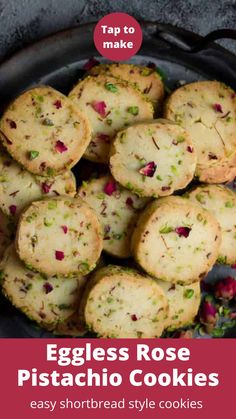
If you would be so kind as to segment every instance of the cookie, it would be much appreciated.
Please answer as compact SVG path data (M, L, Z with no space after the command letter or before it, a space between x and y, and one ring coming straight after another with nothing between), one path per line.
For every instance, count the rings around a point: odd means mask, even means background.
M54 328L57 324L66 320L74 313L77 302L79 290L77 278L68 278L65 280L55 277L46 279L41 275L30 270L21 262L16 253L14 246L10 246L5 253L1 266L2 289L4 294L11 302L15 307L19 309L31 319L35 321L40 325L50 330Z
M121 131L117 134L111 147L110 156L110 167L112 174L116 180L124 186L140 196L155 197L171 195L176 190L185 188L193 178L196 167L197 156L190 137L186 131L176 124L163 120L157 120L153 122L137 124Z
M102 233L100 224L94 211L84 202L80 198L58 197L34 202L21 214L18 225L16 240L17 251L21 260L34 269L48 276L58 275L61 276L67 276L80 274L84 275L93 270L102 250Z
M198 161L196 173L200 180L209 183L217 183L229 181L233 178L233 174L229 174L228 166L233 169L235 174L236 160L236 97L234 91L224 84L217 81L200 81L183 86L172 93L166 102L164 116L169 119L178 123L183 127L188 130L193 140L198 156Z
M89 123L86 117L69 99L59 92L48 86L41 86L29 90L19 96L8 108L3 115L0 124L0 130L4 135L2 139L4 145L13 158L26 168L29 171L37 175L44 176L54 176L71 168L79 161L90 141L91 137L91 132Z
M18 219L19 215L24 208L32 202L46 196L69 195L74 197L76 190L76 182L72 172L66 172L54 178L48 178L34 175L27 171L10 157L7 153L0 149L0 208L5 214L16 221Z
M0 210L0 262L6 249L9 245L11 241L13 235L13 231L12 226L8 217Z
M141 198L125 189L116 182L111 175L107 175L84 183L78 192L81 198L88 203L90 207L94 209L103 228L103 249L115 257L124 258L131 256L130 247L130 240L136 220L140 211L147 203L147 198Z
M150 102L136 89L132 85L125 81L105 74L101 74L98 76L89 76L78 83L70 93L69 97L74 103L78 109L83 111L89 119L92 129L92 139L84 155L86 159L100 163L108 163L109 157L110 144L117 131L127 126L136 122L153 118L153 108Z
M212 213L220 225L222 236L222 240L219 252L218 261L227 264L236 264L236 194L226 187L219 185L204 185L196 188L186 195L186 196L190 201L198 204Z
M221 240L221 235L220 226L212 214L205 210L181 197L166 197L158 200L147 206L140 216L132 237L131 244L131 250L137 262L147 273L165 281L184 285L201 280L210 270L218 257Z
M88 328L96 333L101 337L118 338L152 338L159 337L163 331L168 309L167 298L162 290L152 278L141 274L134 270L117 266L108 266L97 271L92 277L85 292L81 309Z
M113 63L109 64L102 64L94 67L88 72L92 75L106 74L126 80L128 82L133 84L152 102L155 107L160 106L164 97L164 86L160 76L157 72L155 68L151 68L132 64L122 63Z
M169 283L164 281L158 280L157 282L159 286L163 289L167 298L169 306L169 311L168 316L165 327L169 330L173 330L178 328L187 326L193 323L199 309L201 298L200 285L199 281L185 286Z

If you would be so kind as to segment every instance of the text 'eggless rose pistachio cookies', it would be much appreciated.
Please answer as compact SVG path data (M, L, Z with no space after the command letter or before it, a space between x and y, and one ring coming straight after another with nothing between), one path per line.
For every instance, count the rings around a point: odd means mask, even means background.
M114 178L124 186L140 196L155 197L170 195L176 190L185 188L192 179L195 171L197 158L196 153L189 135L184 129L173 123L165 120L157 120L151 123L143 123L137 124L119 132L116 136L111 148L110 155L110 168Z
M160 337L164 329L164 323L167 317L168 304L167 299L163 291L153 279L136 271L136 270L111 265L95 272L83 297L81 308L87 327L102 337L117 338L151 338Z
M141 92L126 81L107 75L101 74L97 76L89 76L78 83L70 93L69 97L77 107L85 113L89 120L92 128L92 139L84 155L85 158L99 163L108 163L109 159L109 153L111 141L117 132L124 127L139 121L153 119L153 109L152 105Z
M71 168L79 161L91 139L91 134L90 125L85 115L80 111L74 105L69 99L59 92L48 86L40 86L27 91L14 100L4 113L0 123L0 129L3 134L2 140L5 147L14 159L32 173L43 176L54 176Z
M107 175L96 179L94 179L84 183L79 190L79 196L91 206L95 210L103 228L103 249L107 252L114 256L122 258L131 257L130 244L130 240L136 220L140 212L148 202L148 198L140 198L133 193L127 190L117 183L111 175Z
M158 200L147 206L140 216L132 237L131 248L134 257L138 264L148 273L159 279L166 281L183 285L198 281L204 278L213 266L218 256L221 240L221 232L220 227L214 216L207 211L181 197L166 197Z
M21 260L34 269L48 276L58 275L67 277L73 275L83 274L84 275L93 270L102 250L102 232L100 224L94 211L83 201L78 196L76 199L68 197L58 197L56 198L50 198L32 203L21 215L18 225L16 240L16 245L17 251Z
M189 192L186 196L190 201L198 204L212 213L220 224L222 236L222 240L217 261L224 264L236 264L236 194L228 188L221 185L202 185Z
M198 155L198 160L196 174L202 182L211 183L220 183L232 180L236 175L236 96L234 91L224 84L217 81L201 81L188 84L181 87L171 94L166 103L165 108L164 116L169 119L176 122L189 131Z

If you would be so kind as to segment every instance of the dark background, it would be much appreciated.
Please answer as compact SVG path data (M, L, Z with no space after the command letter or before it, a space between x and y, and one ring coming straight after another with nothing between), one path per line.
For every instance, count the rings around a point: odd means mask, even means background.
M0 0L0 60L9 55L23 46L33 41L56 31L90 21L94 21L108 13L118 11L126 12L140 19L143 19L169 23L191 30L203 35L215 29L222 28L236 28L236 1L218 0ZM236 53L236 41L229 41L223 41L223 45L230 49Z

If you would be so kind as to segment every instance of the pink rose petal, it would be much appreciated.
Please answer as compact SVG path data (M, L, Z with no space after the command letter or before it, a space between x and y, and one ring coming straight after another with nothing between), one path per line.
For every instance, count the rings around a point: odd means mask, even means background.
M115 182L108 182L104 187L104 192L108 195L110 196L117 190L117 186Z
M64 253L65 252L56 250L55 252L55 256L56 260L60 260L59 261L63 260L65 256L64 257Z
M49 193L52 186L52 184L48 184L47 182L43 182L41 185L42 192L46 194L47 194Z
M46 294L51 293L49 292L53 291L53 287L50 283L46 282L47 283L44 283L43 287L45 291Z
M193 153L193 147L189 146L188 145L187 150L189 153Z
M91 105L94 110L103 118L106 116L106 108L107 106L105 102L103 101L97 101L99 102L94 101Z
M138 319L136 315L134 314L131 315L131 320L133 321L137 321Z
M67 235L68 229L69 228L65 225L62 225L61 227L65 235L66 233Z
M61 100L56 100L53 104L56 108L57 109L63 108L62 107L62 105Z
M93 57L92 57L84 64L83 69L87 71L91 69L95 66L99 64L99 61L97 60Z
M180 237L182 236L186 238L189 236L191 229L192 228L186 227L177 227L175 230L175 231Z
M149 162L140 169L139 172L141 174L144 176L151 177L153 177L156 170L157 165L153 162Z
M213 103L213 108L216 112L220 113L224 113L223 112L221 104L217 103L215 103L214 105Z
M101 133L97 135L97 139L102 141L106 143L110 143L110 136L106 134Z
M68 149L64 143L62 141L58 140L56 143L55 147L56 151L59 151L57 152L62 153L68 150Z
M134 202L132 198L130 197L129 196L126 200L126 205L132 208L133 208L133 204Z

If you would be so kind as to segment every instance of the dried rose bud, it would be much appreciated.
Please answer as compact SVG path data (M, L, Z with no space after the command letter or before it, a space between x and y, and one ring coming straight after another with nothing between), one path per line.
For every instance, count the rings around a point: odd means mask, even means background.
M231 267L232 269L236 269L236 263L234 264L232 264Z
M49 292L53 291L53 287L50 283L46 282L47 283L44 283L43 287L45 291L46 294L51 293Z
M106 114L106 108L107 106L105 102L103 101L96 102L94 101L91 105L94 110L103 118L105 118Z
M97 60L93 57L92 57L84 64L83 69L87 71L91 69L95 66L99 64L99 61Z
M173 337L175 338L186 339L191 339L193 336L193 331L191 330L185 330L187 331L182 330L184 331L179 331L175 333Z
M131 197L128 197L126 200L126 205L132 208L133 208L134 201L133 200Z
M17 206L15 205L10 205L9 208L10 214L13 216L16 214Z
M216 283L215 288L215 295L218 299L219 298L230 300L236 297L236 280L232 277L227 277L222 280Z
M43 182L41 186L42 192L46 194L49 193L52 186L52 184L48 184L47 182Z
M59 250L55 251L55 256L56 260L60 260L59 261L63 260L65 256L64 257L64 252L62 251L57 251Z
M61 227L65 235L66 233L67 235L68 229L69 228L65 225L62 225Z
M223 113L222 107L221 104L215 103L214 105L213 103L213 108L216 112Z
M57 152L62 153L68 150L68 149L64 143L62 141L58 140L56 143L55 147L56 151L59 151Z
M108 182L104 187L104 192L108 195L110 196L117 190L117 186L115 182Z
M187 150L189 153L193 153L193 147L192 146L188 146L187 149Z
M217 320L217 310L215 306L210 302L205 300L202 304L200 312L200 318L202 323L207 324L215 325Z
M144 176L151 177L153 177L156 170L157 165L153 162L149 162L140 169L139 172L141 174Z
M61 100L56 100L53 104L56 108L57 109L63 108L62 107L62 105Z
M177 227L175 230L175 231L179 236L180 237L182 236L186 238L188 237L191 231L191 228L187 227Z

